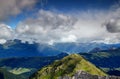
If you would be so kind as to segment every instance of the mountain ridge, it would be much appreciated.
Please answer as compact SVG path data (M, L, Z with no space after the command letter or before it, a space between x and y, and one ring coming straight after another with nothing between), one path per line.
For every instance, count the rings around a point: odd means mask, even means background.
M72 54L68 56L67 56L60 60L56 61L50 65L49 65L45 67L44 67L37 72L33 74L30 78L31 79L57 79L58 77L67 75L70 76L75 75L73 74L79 70L82 70L94 75L99 75L104 76L108 75L106 74L101 70L99 69L94 65L92 64L88 61L84 59L84 58L77 54Z

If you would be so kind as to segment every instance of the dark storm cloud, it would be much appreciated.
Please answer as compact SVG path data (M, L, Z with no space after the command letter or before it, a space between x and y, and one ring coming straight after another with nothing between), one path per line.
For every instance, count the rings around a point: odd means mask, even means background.
M24 10L22 9L27 9L33 7L33 6L36 2L38 0L0 0L0 20L3 20L7 18L12 15L14 16L19 14Z
M109 32L113 33L117 33L120 32L120 19L111 19L106 25L106 27L108 31Z

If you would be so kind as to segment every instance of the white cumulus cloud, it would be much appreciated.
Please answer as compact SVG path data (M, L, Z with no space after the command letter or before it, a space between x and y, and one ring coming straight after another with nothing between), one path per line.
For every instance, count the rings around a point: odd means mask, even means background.
M62 38L61 37L69 36L67 34L68 31L69 33L70 28L71 30L74 23L76 20L70 16L69 16L62 14L58 14L50 11L40 10L38 14L37 13L37 18L29 18L24 21L24 22L19 23L19 24L16 28L16 32L18 37L17 38L22 40L31 41L41 42L46 43L50 42L54 41L52 42L60 41Z
M79 13L76 15L71 15L59 13L54 12L50 11L40 10L36 16L36 18L28 18L25 20L19 23L15 30L17 35L16 35L17 37L15 38L20 39L26 41L44 43L54 44L52 43L57 42L87 42L96 41L109 43L108 42L114 43L119 42L119 34L109 32L106 25L109 20L115 17L115 19L118 15L118 9L116 12L112 12L112 10L108 11L95 11L83 12ZM119 24L116 24L117 28ZM113 40L114 37L117 40Z
M5 43L7 39L8 40L12 40L10 39L14 38L13 31L9 26L4 24L0 24L0 43Z
M120 12L119 8L118 8L113 11L113 10L104 11L93 10L81 12L79 13L75 12L71 14L60 13L48 10L39 10L35 17L30 17L20 22L19 23L15 29L15 30L12 29L5 26L4 25L4 29L3 26L0 28L3 28L5 32L4 32L3 36L2 33L3 33L1 29L0 37L2 40L0 40L1 42L4 39L9 39L13 36L14 39L19 39L23 41L23 42L28 41L31 43L35 42L40 43L45 43L52 44L55 42L99 42L112 43L116 43L120 42L119 20L119 16ZM14 31L14 35L13 33Z

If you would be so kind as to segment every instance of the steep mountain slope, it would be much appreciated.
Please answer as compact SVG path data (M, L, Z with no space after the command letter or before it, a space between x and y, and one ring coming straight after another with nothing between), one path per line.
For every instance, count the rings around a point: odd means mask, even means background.
M120 48L112 48L112 49L101 51L94 52L88 53L81 53L79 54L85 57L85 58L97 66L102 68L107 72L109 73L107 74L120 76L120 68L119 70L120 66Z
M9 72L4 69L1 69L0 67L0 79L25 79L23 76L15 75Z
M8 58L0 59L0 67L2 67L6 69L6 70L11 72L15 74L19 74L25 76L25 77L29 77L29 75L34 74L32 73L41 68L42 68L42 67L50 64L56 60L62 59L64 57L68 55L69 54L63 53L60 54L56 56L42 57L28 57L14 58Z
M4 58L19 57L28 57L39 56L43 57L41 56L54 56L59 54L62 53L62 52L46 44L38 44L36 43L30 44L26 42L27 43L23 43L19 40L15 40L11 41L10 40L8 41L4 44L0 44L0 58Z
M91 74L96 75L105 76L106 74L95 66L95 65L92 64L79 55L77 54L73 54L68 56L67 56L62 59L63 60L56 61L52 64L43 68L31 76L30 79L56 79L61 76L66 76L64 75L70 76L74 75L76 72L80 70L85 71Z

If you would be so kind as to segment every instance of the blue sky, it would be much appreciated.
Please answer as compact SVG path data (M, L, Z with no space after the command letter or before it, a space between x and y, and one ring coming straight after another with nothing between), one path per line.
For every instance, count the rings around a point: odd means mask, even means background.
M69 11L73 9L81 10L96 9L107 9L112 5L118 1L116 0L48 0L45 6L43 7L51 9L49 8L55 8L61 10Z
M38 0L36 4L35 2L35 4L31 11L27 11L25 10L21 12L21 13L15 16L13 14L10 18L9 16L9 20L5 21L4 22L13 27L17 27L16 26L18 23L19 22L27 18L27 17L31 17L41 9L48 10L56 10L57 12L66 13L73 13L77 11L81 12L80 11L95 10L107 10L111 8L111 6L112 6L117 3L118 3L118 0Z

